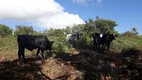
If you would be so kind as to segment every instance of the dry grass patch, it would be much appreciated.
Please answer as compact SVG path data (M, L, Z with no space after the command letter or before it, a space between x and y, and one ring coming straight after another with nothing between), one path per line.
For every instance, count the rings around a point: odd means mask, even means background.
M52 79L56 79L67 80L83 80L82 73L74 68L71 64L70 62L64 62L58 59L55 59L51 58L49 59L48 59L44 62L42 66L42 70L41 70L43 73L44 74Z

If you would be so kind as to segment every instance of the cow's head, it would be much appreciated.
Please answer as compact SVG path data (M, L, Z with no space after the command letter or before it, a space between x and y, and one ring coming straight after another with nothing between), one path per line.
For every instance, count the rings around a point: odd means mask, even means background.
M112 40L113 40L117 37L119 36L115 34L112 34Z
M49 45L48 48L51 52L52 49L52 46L54 42L55 41L49 41Z

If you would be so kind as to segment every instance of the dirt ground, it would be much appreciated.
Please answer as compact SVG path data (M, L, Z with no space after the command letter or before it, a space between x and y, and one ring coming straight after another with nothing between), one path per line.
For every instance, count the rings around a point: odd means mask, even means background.
M42 64L41 59L41 57L36 57L35 55L28 51L27 50L25 54L28 62L27 64L19 64L19 60L16 58L18 57L16 53L16 51L10 52L12 51L8 51L4 53L1 53L0 58L0 80L142 80L142 72L141 74L142 68L142 64L141 51L129 51L125 52L111 51L107 51L104 53L98 53L94 51L84 50L79 52L78 51L74 51L69 53L62 53L64 54L57 53L55 54L60 54L53 57L48 57ZM111 74L116 74L114 75Z

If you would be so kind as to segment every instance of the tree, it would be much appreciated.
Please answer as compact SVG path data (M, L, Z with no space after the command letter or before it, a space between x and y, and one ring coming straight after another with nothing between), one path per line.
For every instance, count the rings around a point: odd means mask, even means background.
M52 36L54 34L55 30L53 28L49 28L51 29L47 30L48 35Z
M117 25L115 21L103 19L102 19L95 21L96 27L97 28L98 28L101 33L103 33L112 32L110 31L115 29L113 28L117 26Z
M89 21L89 23L93 23L94 21L94 20L90 18Z
M96 16L96 21L100 19L99 16Z
M3 24L0 24L0 37L4 37L8 35L11 35L13 30L9 27Z
M16 25L16 30L14 34L17 35L22 34L31 35L29 34L34 34L35 31L34 31L32 26L26 26L18 25L17 27Z
M124 37L131 37L137 35L131 31L127 31L122 34Z
M88 36L89 36L94 33L96 32L100 32L99 31L96 27L95 21L92 19L88 19L90 20L86 21L86 23L83 29L83 33L87 35Z
M68 34L72 33L72 30L68 25L64 30L65 33Z
M55 29L54 36L61 37L65 37L64 31L61 29Z
M72 32L74 32L76 30L82 30L84 28L84 24L77 24L79 25L74 25L72 28Z
M128 37L136 36L138 34L137 30L138 29L134 27L130 30L132 31L127 31L122 34L123 36Z
M133 33L138 34L137 29L136 27L133 27L132 30Z
M64 31L63 29L54 29L52 28L47 31L43 33L46 34L46 32L48 36L60 37L64 37L65 36Z

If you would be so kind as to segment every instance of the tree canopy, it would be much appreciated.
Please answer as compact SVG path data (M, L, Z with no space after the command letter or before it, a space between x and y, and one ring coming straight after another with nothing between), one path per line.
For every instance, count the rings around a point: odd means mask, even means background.
M18 25L17 27L16 25L16 30L14 34L17 35L21 34L25 34L30 35L28 34L32 34L36 31L34 31L32 26L26 26Z
M13 33L11 32L13 31L10 27L3 24L0 24L0 37L4 37Z

